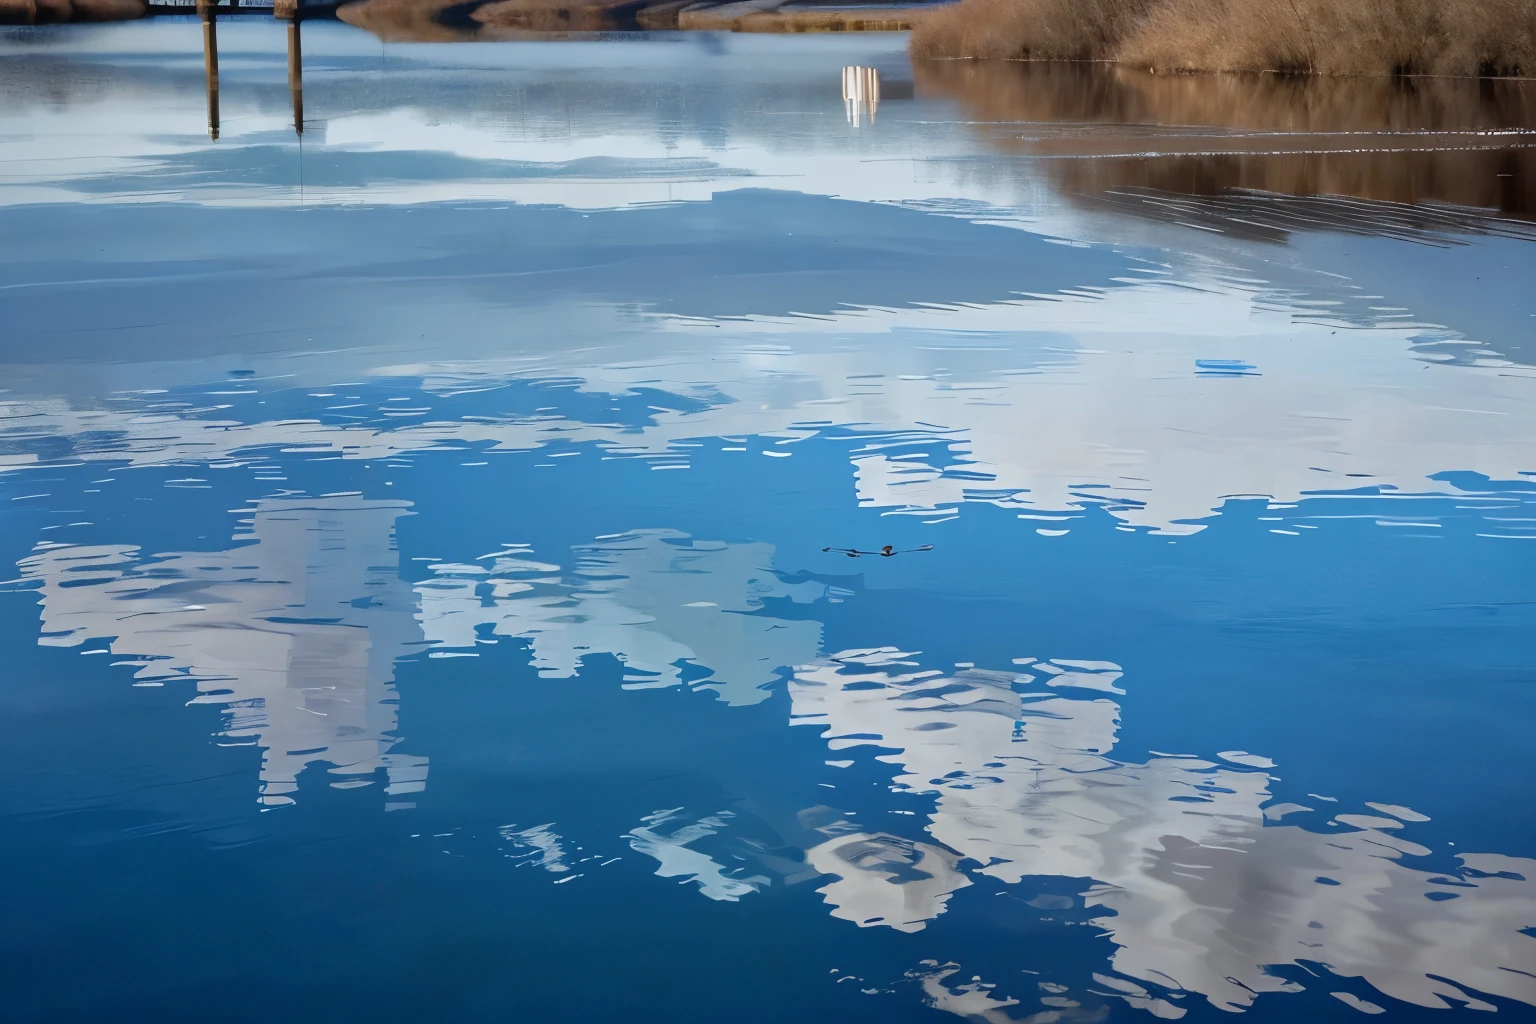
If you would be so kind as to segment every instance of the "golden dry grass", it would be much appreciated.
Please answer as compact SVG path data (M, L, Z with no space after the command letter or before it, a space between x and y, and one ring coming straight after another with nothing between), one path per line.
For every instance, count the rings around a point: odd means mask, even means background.
M724 31L792 34L811 32L877 31L904 31L913 27L913 10L909 8L884 8L869 6L853 8L784 8L781 0L741 0L710 7L691 5L677 15L675 27L686 30Z
M766 11L747 15L737 20L733 26L733 31L789 34L822 32L903 31L913 28L913 12L911 8L862 7L855 9L841 9L825 10L803 9Z
M1352 75L1432 74L1437 75L1536 75L1536 0L1077 0L964 0L923 18L913 33L912 51L916 56L1030 59L1105 59L1162 71L1266 71Z
M339 19L392 41L453 41L536 38L599 31L639 29L668 29L784 33L874 31L900 31L913 27L912 8L873 7L780 9L780 0L740 0L707 8L698 6L695 0L491 0L478 4L456 0L352 0L337 9ZM140 3L144 0L0 0L0 13L6 4L87 3Z
M1185 70L1265 70L1355 75L1426 74L1459 75L1536 73L1536 0L1164 0L1124 43L1117 57L1138 66Z
M1092 60L1112 58L1123 37L1149 14L1155 0L965 0L923 14L915 26L910 46L915 56L1050 60Z
M598 31L621 27L642 4L639 0L522 0L494 0L475 9L470 17L481 24L547 32L580 31Z

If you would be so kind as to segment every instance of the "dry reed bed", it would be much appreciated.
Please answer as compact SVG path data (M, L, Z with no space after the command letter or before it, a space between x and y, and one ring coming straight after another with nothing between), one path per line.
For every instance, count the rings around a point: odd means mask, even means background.
M1343 75L1536 76L1536 0L964 0L924 15L915 27L910 46L914 56L996 58L1030 60L1104 60L1160 71L1265 71Z
M915 21L913 9L909 8L860 7L855 9L820 10L810 9L777 10L754 13L738 19L732 26L732 31L787 34L828 32L905 31L913 28Z
M503 40L613 30L693 30L780 33L879 31L901 31L913 28L914 10L863 5L837 8L789 7L784 0L739 0L725 4L681 0L467 0L351 0L337 9L339 19L392 41ZM66 2L70 0L0 0L4 3ZM74 0L78 2L143 2L139 0Z

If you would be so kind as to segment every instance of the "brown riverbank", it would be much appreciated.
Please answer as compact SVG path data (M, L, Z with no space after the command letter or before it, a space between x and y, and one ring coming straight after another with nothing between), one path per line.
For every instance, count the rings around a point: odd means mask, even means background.
M912 28L914 11L910 8L868 7L810 7L786 5L782 0L743 0L727 3L702 3L695 0L563 0L493 0L474 9L471 18L480 24L535 31L597 31L627 28L782 33L860 31L900 31Z
M337 6L326 0L325 6L342 20L392 41L447 41L520 38L555 33L627 30L681 30L786 33L905 31L913 28L922 6L881 6L873 4L820 5L773 0L521 0L352 0ZM74 21L112 21L137 19L151 12L145 0L0 0L0 24L40 24Z
M697 0L487 0L478 4L461 0L354 0L335 9L338 18L387 40L492 40L535 37L566 32L649 31L656 29L725 32L893 32L909 30L922 9L868 5L828 6L792 5L784 0L741 0L731 3L701 3Z
M555 33L630 30L682 30L787 33L874 31L903 31L911 28L921 8L866 5L826 6L787 3L783 0L739 0L723 4L693 0L488 0L478 3L459 0L354 0L337 8L337 18L390 40L488 40L530 37Z
M719 30L745 32L783 33L862 31L904 31L913 27L916 8L865 7L824 8L787 5L773 0L746 0L746 2L725 4L715 7L693 3L678 14L676 27L685 30Z
M1259 71L1345 75L1536 76L1536 0L964 0L922 15L910 41L914 56L1109 61L1161 72L1208 71Z
M0 24L40 24L66 22L95 22L133 20L144 16L149 12L145 0L0 0Z

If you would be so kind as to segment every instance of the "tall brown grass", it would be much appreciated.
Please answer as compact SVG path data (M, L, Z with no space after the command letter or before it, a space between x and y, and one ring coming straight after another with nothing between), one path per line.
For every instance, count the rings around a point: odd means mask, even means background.
M1265 71L1351 75L1402 74L1536 76L1536 0L1076 0L963 0L930 15L915 28L911 45L915 56L1029 59L1101 59L1165 71Z
M726 3L710 7L692 0L348 0L337 9L337 18L391 41L452 41L525 39L599 31L646 29L694 29L720 31L789 33L856 31L900 31L913 27L912 9L860 5L849 8L765 10L763 3ZM5 4L86 3L141 3L145 0L0 0L0 18L4 18Z
M963 0L925 13L914 27L910 48L915 56L1042 60L1111 60L1124 37L1145 20L1158 0Z
M854 8L822 10L812 8L766 11L747 15L737 20L732 27L734 31L747 32L792 34L800 33L879 31L904 31L913 28L914 16L911 8L887 8L863 5Z
M645 0L493 0L474 9L471 17L482 24L538 31L596 31L625 27Z

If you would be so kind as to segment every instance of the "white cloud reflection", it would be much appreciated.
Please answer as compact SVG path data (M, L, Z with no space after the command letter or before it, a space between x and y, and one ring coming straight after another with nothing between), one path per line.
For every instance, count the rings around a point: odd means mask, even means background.
M826 587L818 583L783 584L771 569L773 546L761 543L733 545L694 539L676 531L654 529L600 540L576 552L576 566L568 578L557 574L558 567L525 561L516 550L495 558L488 566L435 566L437 576L417 586L422 631L427 639L448 647L473 649L478 629L491 636L530 638L535 668L546 678L572 678L586 654L607 653L623 662L627 689L681 685L686 666L710 673L693 685L713 691L731 705L755 704L768 697L767 685L780 677L783 669L816 655L820 648L820 624L809 620L783 620L759 614L764 598L788 598L805 604L821 596Z
M783 666L791 666L789 723L819 727L836 764L872 747L898 792L933 795L935 808L918 834L854 824L860 809L807 808L803 862L727 836L734 813L693 814L680 807L651 813L625 835L631 849L656 861L655 875L689 882L703 897L731 902L804 877L818 877L827 912L854 925L915 933L977 892L976 882L1028 887L1031 879L1077 880L1079 898L1114 948L1099 985L1158 1016L1180 1016L1177 993L1199 993L1220 1009L1243 1010L1262 994L1298 990L1275 966L1362 980L1386 997L1421 1006L1489 1008L1480 993L1536 1005L1536 937L1536 860L1462 852L1459 867L1442 873L1412 866L1430 852L1410 838L1418 810L1380 802L1336 815L1323 832L1285 823L1306 807L1272 802L1270 760L1247 750L1129 762L1113 757L1126 680L1111 662L1019 659L1009 671L926 669L920 657L891 647L820 657L820 624L763 615L765 597L814 602L825 594L822 584L787 585L773 573L770 545L707 543L674 531L636 531L576 549L569 571L524 546L510 546L471 563L440 562L414 589L401 580L392 534L403 504L341 497L258 502L238 543L226 550L149 555L129 545L42 546L20 564L25 578L39 581L43 645L105 651L137 662L139 684L193 680L201 702L225 707L224 738L263 747L258 796L269 807L293 801L306 766L328 762L337 787L364 785L382 768L390 795L417 793L427 784L427 758L398 752L393 662L423 640L447 654L494 638L528 637L534 665L549 679L574 675L582 657L600 652L623 662L628 686L680 686L685 663L713 673L698 681L730 705L758 703ZM569 844L548 825L499 829L505 855L569 878ZM934 1006L1012 1020L1013 998L978 981L952 988L938 967L921 984ZM1076 901L1046 894L1030 905L1056 910Z
M393 530L403 504L340 498L257 502L236 545L226 550L149 554L132 545L43 546L20 562L22 578L40 583L41 645L79 648L96 639L106 643L84 653L108 652L136 664L136 686L192 680L200 693L191 703L219 705L226 715L220 737L263 748L257 798L267 807L292 803L301 772L311 764L326 763L338 789L365 785L382 768L390 797L418 793L427 779L428 759L397 751L394 662L418 636L410 587L399 578Z
M664 318L655 319L646 361L607 361L603 351L532 354L523 360L375 366L372 375L420 380L429 396L570 376L584 393L633 394L636 387L661 387L705 403L703 409L657 410L637 430L550 413L532 418L441 420L388 429L294 420L239 422L207 414L146 413L136 402L86 410L57 398L18 395L0 402L0 417L41 436L74 438L109 432L122 438L120 447L81 451L71 458L149 465L240 458L248 448L302 446L368 460L457 442L494 450L533 450L553 442L610 445L617 454L685 456L679 443L706 437L804 438L846 427L874 434L870 445L850 451L850 470L862 505L901 510L953 509L964 501L993 501L1029 515L1069 513L1035 525L1040 530L1071 530L1088 486L1120 522L1171 534L1192 532L1228 494L1261 494L1292 502L1308 491L1376 484L1411 492L1444 489L1430 477L1451 467L1511 480L1536 461L1536 404L1525 400L1528 380L1495 367L1435 366L1411 357L1413 330L1371 330L1342 343L1328 324L1297 324L1254 292L1195 290L1148 283L1116 289L1096 298L1011 302L959 309L863 310L817 320L731 322L732 340ZM1212 380L1197 374L1197 359L1239 353L1261 368L1260 377ZM16 453L0 470L24 468L37 457ZM890 452L893 431L912 445Z
M1402 860L1431 852L1402 836L1403 821L1383 816L1339 814L1336 829L1320 833L1264 820L1270 775L1184 755L1131 764L1111 758L1120 707L1101 694L1118 671L1105 665L1043 661L1009 673L966 670L945 677L893 648L849 653L800 669L791 685L794 723L820 726L833 752L867 745L894 751L876 756L895 767L894 785L937 797L926 831L943 849L978 865L973 872L1012 885L1034 876L1092 879L1082 893L1086 907L1108 911L1093 921L1114 941L1113 967L1121 975L1161 989L1199 993L1220 1009L1243 1010L1264 992L1297 991L1298 985L1269 971L1275 965L1305 964L1362 979L1389 997L1425 1007L1449 1007L1448 999L1491 1010L1474 992L1536 1004L1536 939L1527 932L1536 915L1536 860L1477 853L1458 854L1462 869L1450 875L1415 869ZM947 867L910 882L903 917L890 918L892 899L870 882L859 908L839 915L863 921L882 916L907 928L941 913L953 883ZM864 865L849 857L846 877L889 875L878 856Z

